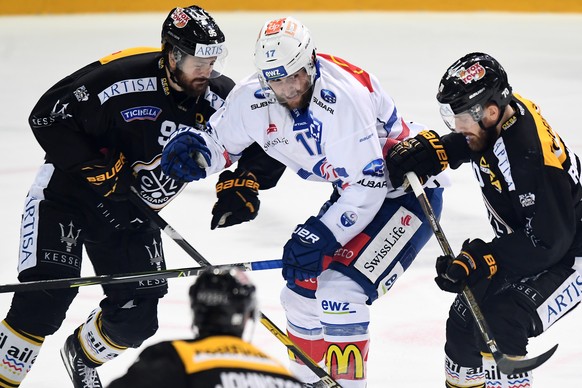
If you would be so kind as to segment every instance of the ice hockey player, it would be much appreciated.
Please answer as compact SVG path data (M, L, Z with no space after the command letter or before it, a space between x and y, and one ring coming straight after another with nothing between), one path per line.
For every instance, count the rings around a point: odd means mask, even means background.
M317 362L325 365L333 378L345 388L366 386L366 368L370 336L368 328L370 320L369 304L387 292L408 267L431 235L431 231L414 196L401 189L394 189L385 177L384 158L391 145L416 134L421 126L404 122L391 99L373 75L336 56L316 53L315 44L307 28L294 17L286 17L266 22L260 31L255 50L256 73L241 81L230 94L225 104L210 120L206 131L187 129L177 131L166 145L162 155L162 166L167 174L177 179L197 180L228 167L240 152L253 142L260 143L267 153L309 181L332 183L335 192L319 213L297 227L283 249L283 276L287 283L280 296L287 315L287 330L291 338ZM442 190L433 179L427 182L427 193L437 213L441 210ZM314 383L318 378L305 366L292 359L291 371L306 383Z
M475 52L465 55L448 68L440 82L437 97L442 118L453 133L432 139L430 143L418 135L404 146L396 145L386 160L391 180L402 183L404 172L413 171L425 178L441 170L435 149L443 149L453 169L466 162L470 163L479 183L495 236L489 243L477 238L465 240L457 257L442 256L438 258L436 284L445 291L458 293L466 284L472 289L501 351L508 356L522 357L527 354L528 338L538 336L578 305L582 299L582 196L580 160L544 118L536 104L512 91L505 71L496 59L487 54ZM487 346L483 343L464 299L458 295L451 307L446 327L446 387L533 387L532 371L508 376L499 372Z
M118 52L86 66L58 82L44 94L31 113L29 123L38 141L46 153L46 157L26 198L21 227L20 253L18 267L20 281L80 277L83 246L97 274L137 272L165 269L165 265L159 230L151 225L128 200L131 185L135 186L142 200L155 210L163 208L186 185L163 175L160 166L162 147L174 130L187 127L204 128L206 121L222 104L235 83L220 72L226 54L225 37L213 18L199 6L173 9L164 21L162 31L162 50L139 48ZM115 357L129 347L137 347L157 330L157 303L166 292L165 280L104 286L106 297L67 340L62 351L62 356L75 387L101 387L96 367ZM6 317L0 324L0 388L17 388L33 365L45 338L58 330L78 290L70 289L16 293ZM244 202L219 201L219 210L237 217L222 217L224 227L256 216L258 201L255 192L246 191L247 201L255 204L251 212ZM256 167L260 165L260 153L266 156L259 146L245 152ZM238 169L234 174L250 181L253 188L258 188L257 176Z
M137 361L130 367L125 375L112 382L107 388L157 388L161 387L184 388L202 388L269 387L302 388L301 383L285 368L277 361L250 343L246 337L251 336L258 310L255 287L244 273L236 269L210 269L203 272L191 287L189 292L191 306L193 313L193 327L196 333L195 339L166 341L155 344L142 351Z

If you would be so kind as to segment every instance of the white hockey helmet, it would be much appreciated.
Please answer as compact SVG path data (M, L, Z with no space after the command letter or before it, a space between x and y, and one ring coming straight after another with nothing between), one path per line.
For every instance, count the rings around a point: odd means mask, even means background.
M303 68L307 71L312 84L316 74L315 63L315 47L309 31L301 22L292 17L286 17L267 21L262 28L259 34L256 44L254 58L258 73L261 83L265 85L269 81L286 77L295 73Z

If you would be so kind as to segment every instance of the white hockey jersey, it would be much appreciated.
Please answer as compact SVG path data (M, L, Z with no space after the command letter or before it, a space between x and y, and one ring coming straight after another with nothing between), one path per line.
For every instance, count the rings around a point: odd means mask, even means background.
M333 183L341 193L340 198L320 219L332 232L342 246L364 229L380 208L386 196L392 197L402 195L403 191L392 187L385 170L384 158L389 148L395 143L416 133L411 133L411 127L402 120L391 97L384 91L375 77L361 69L337 57L319 53L317 64L317 73L310 104L304 113L293 112L267 97L259 82L257 75L253 74L240 82L230 93L224 106L217 111L208 122L208 132L202 134L211 152L211 162L206 170L207 174L219 172L237 160L243 150L254 142L260 144L267 153L294 171L303 179Z

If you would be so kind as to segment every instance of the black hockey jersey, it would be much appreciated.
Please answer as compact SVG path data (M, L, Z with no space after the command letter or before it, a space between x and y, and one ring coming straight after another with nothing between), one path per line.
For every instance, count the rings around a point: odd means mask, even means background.
M162 342L147 348L141 353L137 361L129 369L126 375L112 382L107 388L127 388L131 387L150 388L168 387L179 388L301 388L302 384L296 379L279 363L255 347L237 337L227 336L216 336L198 340L170 341Z
M38 141L46 153L46 161L55 165L58 169L73 173L77 172L80 165L103 158L103 150L122 151L137 175L140 195L153 209L161 209L182 190L185 184L171 179L163 174L160 165L162 148L172 133L181 126L191 126L203 130L207 120L219 108L234 85L233 81L225 76L211 79L205 94L195 98L172 89L169 84L160 50L151 48L134 48L112 54L88 65L60 81L45 93L34 108L29 118L29 123ZM266 155L260 147L249 147L243 161L250 160L259 171L268 171L267 175L254 171L263 187L273 186L285 168ZM268 167L261 167L262 162Z
M455 155L450 165L458 166L460 161L470 161L481 188L490 223L496 236L489 244L499 265L499 271L505 271L509 274L525 276L536 274L562 261L569 261L582 254L582 206L581 165L578 156L569 148L543 117L535 104L515 93L510 103L516 113L502 124L501 134L494 144L483 152L471 152L461 134L455 133L443 136L449 138L446 144L448 156Z

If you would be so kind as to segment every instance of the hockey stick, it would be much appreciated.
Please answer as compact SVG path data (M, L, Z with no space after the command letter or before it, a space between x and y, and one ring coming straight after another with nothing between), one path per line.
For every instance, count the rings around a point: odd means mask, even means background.
M202 267L196 267L165 270L111 275L103 275L88 277L53 279L25 282L14 284L0 285L0 293L14 292L35 291L62 288L74 288L93 285L103 285L145 281L159 279L178 278L196 276L209 266ZM231 268L235 267L245 271L251 271L281 268L282 264L281 260L266 260L264 261L247 262L210 266L213 268Z
M327 388L342 388L326 371L319 367L317 363L308 355L296 345L292 341L287 335L283 332L267 317L261 312L261 323L298 358L316 374L325 385Z
M505 355L500 351L496 342L489 328L478 304L471 290L466 285L462 291L462 295L466 300L483 339L487 345L497 364L498 369L503 373L507 375L517 374L529 371L534 369L541 365L553 355L558 346L557 344L546 352L536 357L528 359L521 359ZM412 188L421 206L423 211L429 222L435 236L444 254L455 258L455 256L450 246L421 184L417 176L414 172L408 172L405 177Z
M265 315L260 311L260 320L263 325L298 358L313 372L315 373L328 388L342 388L339 384L323 369L302 350L292 342L290 338ZM131 202L137 207L151 220L171 238L202 267L212 267L212 265L199 253L174 229L155 211L141 200L136 190L132 187L134 194L130 196Z
M129 201L139 209L165 233L171 238L201 266L212 266L209 262L174 229L154 210L149 207L140 197L136 189L132 185L131 189L134 195L129 195Z

